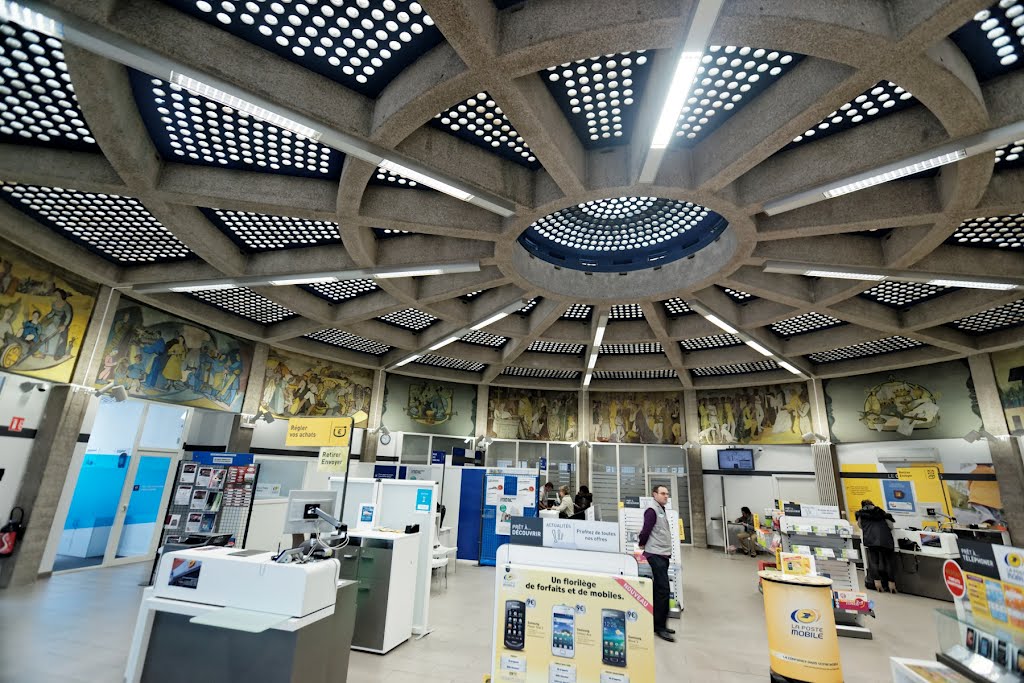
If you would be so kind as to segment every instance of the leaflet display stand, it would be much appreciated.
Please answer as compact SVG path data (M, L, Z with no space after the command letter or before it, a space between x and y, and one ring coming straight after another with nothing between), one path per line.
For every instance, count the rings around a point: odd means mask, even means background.
M817 575L830 577L833 583L835 621L838 634L845 637L872 639L871 631L862 624L862 615L870 612L870 605L866 599L857 600L861 591L854 559L858 559L858 553L853 547L852 527L848 521L836 518L810 517L783 515L780 519L780 529L782 537L782 552L813 556Z
M669 508L667 512L672 538L672 553L669 566L669 574L671 597L675 602L669 612L669 617L680 618L684 607L682 581L682 570L680 550L679 515L677 511ZM620 552L631 554L634 552L643 523L645 508L625 507L619 510L619 526ZM650 576L650 568L641 556L638 560L641 576Z

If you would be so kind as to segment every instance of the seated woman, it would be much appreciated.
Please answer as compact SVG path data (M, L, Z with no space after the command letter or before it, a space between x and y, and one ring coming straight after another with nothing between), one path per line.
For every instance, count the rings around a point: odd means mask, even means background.
M562 486L559 490L560 502L555 508L559 514L559 518L571 518L575 513L575 506L568 486Z

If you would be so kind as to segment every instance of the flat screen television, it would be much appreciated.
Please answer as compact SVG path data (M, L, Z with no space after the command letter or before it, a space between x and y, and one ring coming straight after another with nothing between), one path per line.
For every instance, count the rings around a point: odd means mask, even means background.
M719 449L718 454L719 470L739 470L754 471L753 449Z

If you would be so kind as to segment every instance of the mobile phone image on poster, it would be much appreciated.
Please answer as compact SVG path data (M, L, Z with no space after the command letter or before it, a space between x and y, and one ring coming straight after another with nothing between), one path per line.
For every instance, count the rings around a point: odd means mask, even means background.
M210 482L208 488L215 489L222 489L226 480L227 470L223 468L214 468L211 473Z
M179 514L168 514L165 516L164 529L175 529L179 528L181 515Z
M202 533L209 533L213 532L216 519L216 515L213 513L204 513L202 515L198 531Z
M193 487L192 485L181 485L176 488L174 499L174 505L179 506L189 506L191 502Z
M186 525L186 532L197 532L200 530L200 526L202 522L202 513L194 512L188 514Z
M196 482L196 486L205 488L209 487L213 470L211 467L200 467L197 471Z
M195 489L192 493L191 506L190 504L191 509L197 510L201 510L205 508L208 491L200 489Z
M183 483L194 483L196 479L197 473L198 465L194 463L183 463L179 481Z

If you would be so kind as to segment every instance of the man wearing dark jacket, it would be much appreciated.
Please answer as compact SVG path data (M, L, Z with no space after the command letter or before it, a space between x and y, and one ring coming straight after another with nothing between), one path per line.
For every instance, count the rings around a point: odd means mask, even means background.
M862 540L868 562L866 567L867 581L873 583L876 590L883 591L887 581L889 592L897 593L895 581L895 545L891 530L896 520L887 512L875 506L871 500L865 498L862 502L862 508L856 512L855 517L861 530Z
M655 635L667 641L674 642L674 630L667 628L667 619L669 610L670 588L668 570L672 553L672 536L667 515L666 506L669 496L668 488L663 485L657 485L651 490L655 503L644 512L644 523L638 538L638 546L644 553L652 572L653 582L653 610Z

